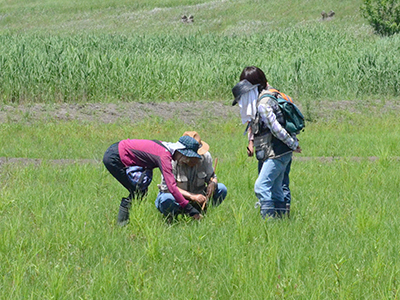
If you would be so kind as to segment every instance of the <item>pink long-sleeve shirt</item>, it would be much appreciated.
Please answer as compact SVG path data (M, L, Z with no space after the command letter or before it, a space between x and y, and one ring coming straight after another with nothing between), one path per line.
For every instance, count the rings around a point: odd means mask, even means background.
M168 149L154 141L150 140L132 139L127 139L119 142L118 148L120 157L123 164L128 167L131 166L138 166L145 167L150 169L159 168L165 180L165 182L169 190L181 207L185 208L189 201L185 199L179 191L172 171L172 154Z

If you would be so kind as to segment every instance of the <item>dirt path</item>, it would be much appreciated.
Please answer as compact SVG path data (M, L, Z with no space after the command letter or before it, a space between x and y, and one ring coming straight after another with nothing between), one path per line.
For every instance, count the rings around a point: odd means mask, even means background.
M44 162L56 165L79 164L99 164L103 163L99 160L93 159L41 159L19 158L12 158L0 157L0 171L5 164L10 164L14 165L19 164L23 165L32 164L38 166ZM309 157L305 157L293 156L294 161L306 162L309 161L317 161L321 163L329 163L341 161L345 160L348 161L361 162L366 160L371 162L375 162L379 160L379 157L374 156L370 157ZM396 161L400 161L400 155L395 157L391 157L389 158Z
M136 122L148 117L159 117L166 120L177 117L186 124L195 124L196 120L207 119L223 119L233 117L239 118L239 108L228 103L204 101L197 101L193 102L149 103L121 103L115 104L97 103L75 104L41 104L19 105L4 105L0 107L0 123L25 121L32 122L39 120L73 120L93 122L112 123L122 120L132 122ZM400 101L341 101L329 102L317 102L310 108L306 105L298 104L304 115L308 118L316 119L321 118L330 118L334 112L340 111L361 112L366 110L383 113L394 110L400 112Z
M21 105L14 106L10 105L3 106L0 110L0 123L11 122L46 120L73 120L93 122L114 123L122 120L130 122L135 122L140 121L149 117L158 117L166 120L174 118L178 118L187 124L192 124L197 120L206 118L224 119L238 115L238 106L234 107L222 104L221 102L197 101L198 102L146 103L123 103L113 104L98 103L76 104L43 104Z

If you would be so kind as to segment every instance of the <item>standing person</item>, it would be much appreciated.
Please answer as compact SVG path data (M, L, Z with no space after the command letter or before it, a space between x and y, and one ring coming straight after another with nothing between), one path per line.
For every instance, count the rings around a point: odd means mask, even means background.
M226 197L227 193L227 189L225 185L218 182L213 166L212 157L209 151L209 146L206 142L202 141L199 134L194 131L187 131L182 135L193 137L200 145L197 152L201 157L201 159L193 162L173 161L172 163L173 173L177 183L178 189L185 198L196 208L201 211L202 207L206 201L211 200L212 205L218 206ZM165 178L162 178L159 188L160 191L155 201L155 204L159 211L165 215L173 217L178 215L183 212L179 204L166 185Z
M163 142L156 140L126 139L111 145L105 153L103 158L103 162L108 171L128 190L130 194L127 198L122 198L119 210L117 221L119 225L123 226L127 224L129 220L129 210L131 206L132 199L136 197L140 197L147 191L147 187L151 181L151 176L153 168L159 168L169 189L174 196L182 211L195 219L201 219L202 215L182 195L178 190L172 170L172 161L187 162L194 158L200 159L201 158L197 151L199 147L199 143L193 138L188 136L182 136L177 143ZM130 167L139 167L136 169L130 173Z
M250 66L244 68L240 76L240 81L244 80L248 80L252 85L258 85L258 92L276 90L271 86L269 85L264 72L259 68L254 66ZM289 216L291 200L290 183L289 175L292 162L291 158L285 170L282 185L284 195L285 205L284 205L287 210L283 212L288 214ZM249 132L249 137L248 156L254 156L254 135L251 135L251 128ZM259 159L258 164L258 172L260 172L264 161ZM275 92L272 93L276 96Z
M258 170L259 174L255 184L255 193L259 201L260 211L263 218L274 218L282 215L286 213L286 203L290 204L291 198L289 186L289 174L293 151L300 153L301 151L296 136L288 133L283 126L285 120L277 102L269 97L261 97L268 94L272 94L272 88L269 84L263 71L257 67L252 66L244 68L240 76L240 81L232 90L233 94L235 98L232 105L239 104L242 121L243 123L249 123L249 144L247 150L248 156L253 156L254 151L259 162Z

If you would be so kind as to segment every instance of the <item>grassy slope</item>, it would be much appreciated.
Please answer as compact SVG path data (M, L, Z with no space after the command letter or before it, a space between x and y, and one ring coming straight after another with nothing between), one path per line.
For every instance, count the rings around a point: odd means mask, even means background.
M18 1L2 1L2 17L0 23L3 32L9 30L13 32L47 32L58 33L63 32L67 34L83 31L133 34L164 34L173 32L181 34L202 33L220 33L224 34L241 33L250 34L276 28L288 27L318 21L322 10L335 10L335 25L343 28L356 28L364 23L358 11L361 1L282 1L278 0L266 1L193 1L188 0L180 1L173 0L169 1L69 1L64 0L52 1L40 1L28 2L20 0ZM194 26L180 26L180 17L184 14L193 14L195 18Z

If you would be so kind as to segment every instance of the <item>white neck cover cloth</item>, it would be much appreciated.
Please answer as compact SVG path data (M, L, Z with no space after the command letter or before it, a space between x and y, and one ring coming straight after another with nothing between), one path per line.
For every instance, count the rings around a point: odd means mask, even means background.
M179 142L174 143L168 142L162 142L163 145L170 151L172 155L174 154L176 150L184 149L187 147Z
M258 94L258 90L256 86L255 88L246 93L242 95L241 96L238 102L239 107L242 121L243 124L250 121L255 117L257 109L256 104L257 106Z

